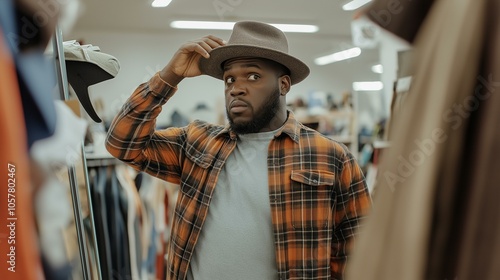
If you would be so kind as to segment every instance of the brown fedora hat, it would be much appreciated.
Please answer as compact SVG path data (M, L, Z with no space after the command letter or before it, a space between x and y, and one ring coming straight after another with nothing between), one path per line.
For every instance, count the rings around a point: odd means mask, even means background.
M202 57L199 64L201 72L219 79L223 79L223 63L230 59L241 57L254 57L268 59L281 64L289 69L290 73L291 83L295 84L305 79L310 73L309 67L304 63L298 59L288 54L288 42L284 33L276 27L265 23L253 21L240 21L235 24L230 38L225 46L219 47L211 51L208 59Z

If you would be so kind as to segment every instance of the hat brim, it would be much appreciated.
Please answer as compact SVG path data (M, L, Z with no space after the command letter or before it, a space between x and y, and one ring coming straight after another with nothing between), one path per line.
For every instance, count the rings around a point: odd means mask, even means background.
M285 53L270 49L255 46L243 45L226 45L215 49L210 52L210 56L208 59L203 57L200 59L199 66L202 73L219 79L223 79L223 68L222 64L227 60L240 57L251 57L262 58L274 61L281 64L290 70L290 74L291 84L296 84L302 81L309 75L310 71L309 67L299 59Z
M68 81L75 92L82 106L88 114L95 122L100 123L102 121L96 112L89 96L88 87L109 79L114 78L114 76L105 71L97 65L92 63L79 61L74 61L68 60L66 63Z

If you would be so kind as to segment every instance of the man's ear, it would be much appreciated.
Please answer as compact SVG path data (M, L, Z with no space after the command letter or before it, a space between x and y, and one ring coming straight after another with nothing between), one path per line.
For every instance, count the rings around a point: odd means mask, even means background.
M291 80L289 75L284 75L280 77L279 77L280 95L284 96L289 92L291 85Z

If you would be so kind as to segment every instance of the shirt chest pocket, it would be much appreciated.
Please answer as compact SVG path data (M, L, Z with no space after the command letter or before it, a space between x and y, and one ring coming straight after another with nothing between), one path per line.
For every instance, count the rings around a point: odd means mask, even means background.
M208 175L208 170L212 163L213 157L202 153L193 149L186 152L186 156L187 160L183 164L183 172L181 176L181 180L180 189L184 195L189 196L187 197L192 198L198 193L196 192L205 191L203 188L205 184L206 179Z
M318 229L327 228L331 215L334 195L333 192L334 179L335 179L334 173L316 170L294 170L291 174L291 224L294 229Z

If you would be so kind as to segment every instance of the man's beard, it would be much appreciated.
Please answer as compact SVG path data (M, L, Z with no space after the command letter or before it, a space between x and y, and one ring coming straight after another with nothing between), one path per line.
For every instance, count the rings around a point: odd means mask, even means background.
M254 108L254 115L251 121L235 123L234 122L230 115L228 108L226 106L226 112L229 123L233 131L238 134L242 134L255 133L259 132L270 123L270 122L276 115L279 109L280 101L279 103L280 94L279 87L276 87L275 91L268 98L261 108Z

